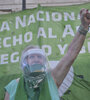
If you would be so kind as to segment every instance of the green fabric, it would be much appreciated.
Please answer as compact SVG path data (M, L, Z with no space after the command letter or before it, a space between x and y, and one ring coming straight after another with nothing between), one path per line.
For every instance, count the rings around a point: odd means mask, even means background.
M56 100L60 100L59 96L57 92L58 90L57 91L56 87L52 87L55 89L52 91L51 91L50 86L51 83L52 85L51 86L55 86L55 85L54 81L53 81L51 76L50 75L49 73L46 78L43 82L40 88L40 89L41 90L37 90L39 89L39 87L36 91L33 92L34 94L32 99L29 98L29 100L55 100L57 99L53 99L56 98L58 99ZM15 97L15 100L27 100L27 97L26 92L24 86L24 79L25 78L21 77L18 85ZM54 96L53 95L54 98L52 98L52 93L50 93L54 91L55 92L57 93L53 94ZM41 92L39 93L38 91L39 91ZM38 95L39 98L37 98Z
M83 75L76 75L75 73L74 80L71 87L68 89L64 95L65 96L60 97L63 99L61 100L90 100L90 82L85 80Z
M24 87L24 78L22 76L19 81L18 86L16 91L15 100L27 100L26 97L27 99L26 93Z
M60 100L59 94L57 88L57 87L50 73L48 75L48 83L51 96L52 100Z

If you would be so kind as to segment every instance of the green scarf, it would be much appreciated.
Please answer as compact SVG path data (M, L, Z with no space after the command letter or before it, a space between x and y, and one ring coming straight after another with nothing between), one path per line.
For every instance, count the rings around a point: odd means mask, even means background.
M53 79L52 78L51 74L50 73L46 75L46 79L45 79L39 89L38 87L36 90L31 89L31 90L30 93L31 91L31 96L34 98L29 99L30 100L60 100L58 93L58 91ZM28 98L27 99L27 95L24 87L24 79L22 76L19 81L18 86L16 91L15 100L28 100Z

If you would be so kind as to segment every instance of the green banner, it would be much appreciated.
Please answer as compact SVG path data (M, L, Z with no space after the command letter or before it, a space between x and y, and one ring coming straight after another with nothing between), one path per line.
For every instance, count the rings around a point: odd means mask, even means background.
M86 4L80 5L67 6L57 7L42 7L40 6L37 8L32 9L14 13L4 15L0 15L0 100L3 100L4 94L4 86L13 79L19 77L21 73L20 62L20 58L22 51L26 46L31 45L38 45L44 50L45 50L47 56L50 62L50 64L52 68L56 66L53 65L62 58L65 54L71 41L75 35L80 24L80 17L79 12L81 8L85 8L90 9L90 3ZM83 89L84 85L80 85L82 80L84 80L87 83L83 83L87 88L89 86L90 78L89 79L90 74L89 70L90 64L89 59L90 61L90 28L89 31L87 35L86 40L79 55L73 65L73 72L75 75L73 79L72 83L69 89L71 90L67 90L63 96L62 94L62 99L69 100L89 100L90 98L88 91L89 92L90 92L89 88L87 89ZM81 98L84 93L85 92L85 98ZM82 93L83 94L78 95L78 93ZM88 82L88 86L86 86L87 84ZM79 77L80 79L80 80L78 79ZM85 91L84 92L80 92L83 91Z

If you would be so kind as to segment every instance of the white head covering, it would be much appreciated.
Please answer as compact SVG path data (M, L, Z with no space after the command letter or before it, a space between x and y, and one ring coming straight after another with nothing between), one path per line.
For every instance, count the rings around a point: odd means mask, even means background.
M23 54L23 59L25 59L28 55L35 54L39 54L45 57L46 56L44 51L41 49L31 49L27 51Z

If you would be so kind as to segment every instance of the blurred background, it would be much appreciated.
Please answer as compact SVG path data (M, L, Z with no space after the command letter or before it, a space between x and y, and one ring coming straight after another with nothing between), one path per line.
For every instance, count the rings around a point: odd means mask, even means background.
M14 12L20 11L25 9L29 9L37 7L39 3L41 6L61 6L68 5L81 4L85 3L90 2L90 0L0 0L0 14L4 14Z

